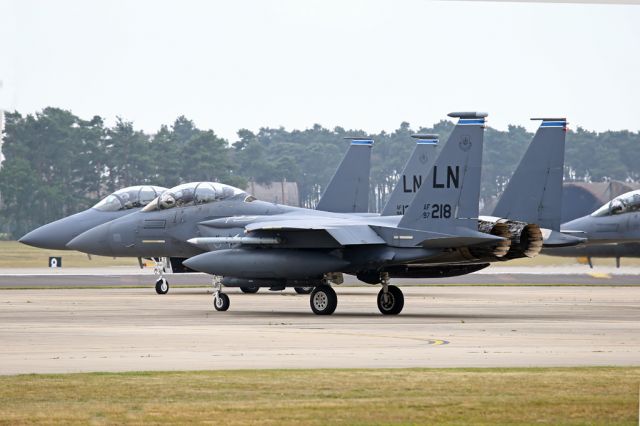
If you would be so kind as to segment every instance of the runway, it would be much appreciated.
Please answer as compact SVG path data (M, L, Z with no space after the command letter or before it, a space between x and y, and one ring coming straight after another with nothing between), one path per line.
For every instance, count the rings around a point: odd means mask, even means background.
M474 367L640 365L640 286L518 286L405 287L406 304L403 313L396 317L383 317L376 308L376 287L337 287L339 303L334 316L319 317L310 313L308 297L296 295L290 289L282 293L265 292L249 296L230 289L231 309L223 313L214 311L209 290L201 288L175 289L167 295L159 296L146 288L0 290L0 374L100 371L178 370L268 368L435 367Z

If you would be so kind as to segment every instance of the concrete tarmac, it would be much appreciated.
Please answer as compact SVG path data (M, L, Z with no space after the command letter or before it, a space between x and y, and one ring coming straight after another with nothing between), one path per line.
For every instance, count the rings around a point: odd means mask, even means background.
M640 267L631 267L615 268L602 266L592 269L582 265L569 265L549 267L525 267L493 266L475 273L458 277L431 279L393 279L394 283L403 285L492 284L575 285L640 285ZM152 288L157 278L154 275L152 269L141 269L134 267L104 267L102 268L64 268L56 269L42 268L0 269L0 288L26 288L121 287L144 286ZM212 277L199 273L166 274L171 286L209 286ZM365 285L352 276L345 275L345 285Z
M278 293L264 291L249 296L230 288L231 308L223 313L214 311L209 288L176 289L161 297L145 289L33 289L0 291L0 374L111 371L227 369L262 368L449 367L582 366L605 365L640 366L640 286L497 287L493 286L403 287L406 297L405 310L397 317L383 317L376 308L377 287L337 287L339 302L336 314L326 317L313 316L309 307L309 297L294 294L291 289Z

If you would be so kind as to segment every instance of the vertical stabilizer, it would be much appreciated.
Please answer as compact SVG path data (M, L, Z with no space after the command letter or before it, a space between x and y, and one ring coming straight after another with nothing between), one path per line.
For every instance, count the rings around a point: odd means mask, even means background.
M528 148L495 207L493 212L494 216L536 224L543 228L559 231L561 218L562 187L564 163L566 128L567 123L565 118L535 118L531 120L541 120L541 124Z
M485 122L486 113L466 112L448 114L452 117L459 118L458 122L415 196L400 222L399 227L444 233L453 232L458 228L466 228L477 232L478 225L480 180Z
M382 211L381 216L403 215L416 194L428 172L435 160L436 152L438 141L437 135L421 134L411 136L417 140L416 145L402 172L396 185Z
M369 189L369 181L371 162L371 149L373 145L373 140L366 138L344 138L352 141L350 146L316 207L317 210L339 213L368 213Z

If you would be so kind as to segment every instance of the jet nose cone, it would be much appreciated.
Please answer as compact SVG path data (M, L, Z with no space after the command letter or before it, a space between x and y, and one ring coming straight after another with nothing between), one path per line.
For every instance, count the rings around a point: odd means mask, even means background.
M28 233L18 240L20 242L24 244L39 248L48 249L65 250L68 239L63 236L50 224L38 228Z
M84 232L71 240L66 246L69 249L96 255L112 256L113 252L109 243L110 229L109 224L104 224Z

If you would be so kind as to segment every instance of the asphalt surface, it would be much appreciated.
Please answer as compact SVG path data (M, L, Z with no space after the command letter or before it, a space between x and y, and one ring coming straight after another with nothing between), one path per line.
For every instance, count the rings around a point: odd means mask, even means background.
M231 308L226 312L214 312L210 290L203 288L181 288L161 297L147 288L83 289L33 289L0 291L0 374L98 371L183 370L250 368L401 367L503 367L528 366L640 365L640 286L481 286L405 287L405 310L397 317L383 317L376 308L376 287L337 287L339 302L336 314L326 317L312 315L307 296L296 295L292 290L277 293L264 291L249 296L230 288Z

